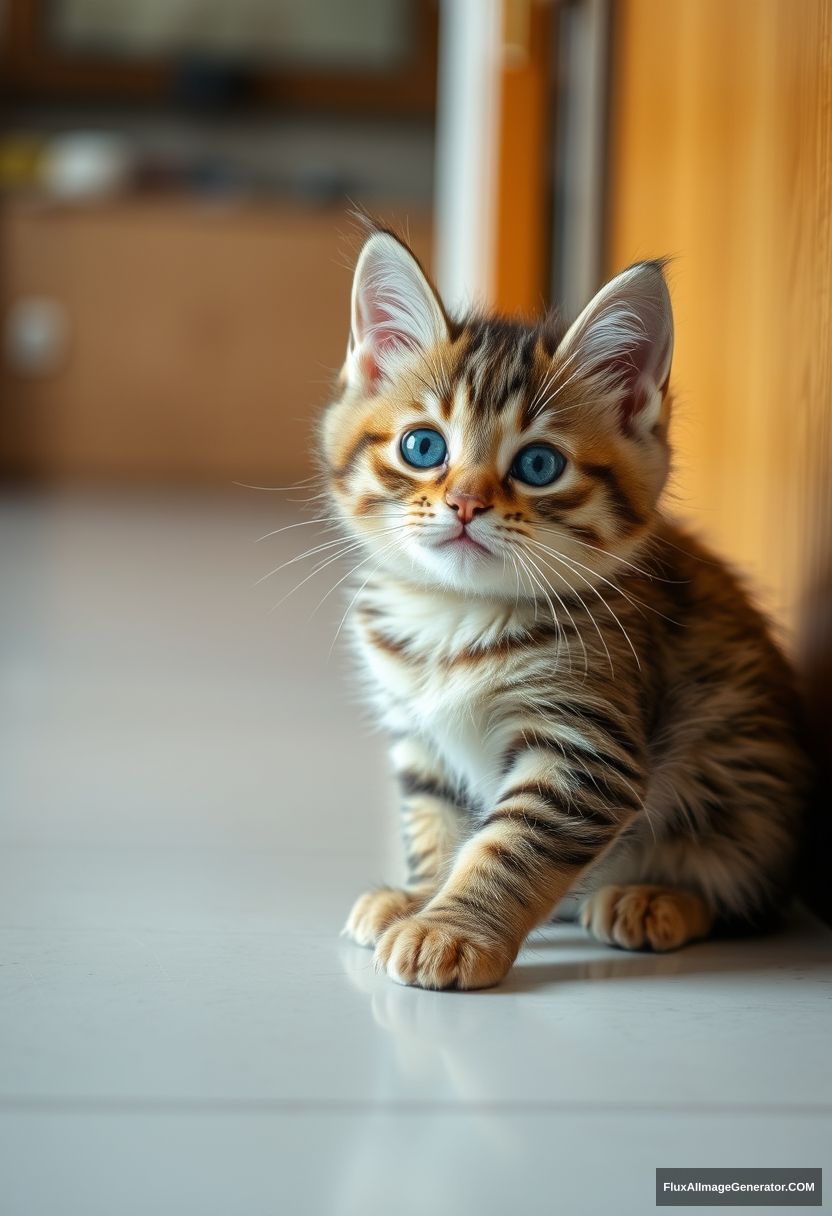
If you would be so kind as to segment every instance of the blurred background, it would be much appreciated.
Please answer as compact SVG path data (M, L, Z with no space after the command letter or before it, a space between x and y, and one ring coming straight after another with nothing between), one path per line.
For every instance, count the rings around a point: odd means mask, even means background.
M810 693L817 720L826 723L829 584L832 314L829 0L233 0L3 0L0 15L0 478L17 491L96 488L116 497L146 488L226 492L233 483L292 485L310 475L313 425L345 350L351 268L361 236L350 209L362 206L406 234L453 306L471 302L531 316L556 303L573 315L608 276L638 258L668 254L678 334L674 367L676 468L668 503L741 565L818 687Z
M454 308L471 301L531 317L554 303L574 315L607 277L637 259L668 254L676 322L674 472L667 504L745 571L800 666L823 782L803 887L816 911L831 916L826 805L832 774L832 0L0 0L0 1207L8 1214L166 1212L423 1213L426 1190L412 1185L414 1144L449 1212L536 1211L543 1192L570 1210L640 1213L652 1207L655 1165L819 1165L829 1145L828 930L804 923L774 942L706 944L667 958L616 955L576 930L532 943L504 989L459 999L395 988L336 933L359 891L397 876L401 862L382 741L371 736L341 665L347 574L310 481L312 432L346 348L351 270L362 237L351 210L359 205L405 233Z
M674 370L676 467L669 503L742 566L810 675L826 670L830 532L830 293L830 5L821 0L370 0L4 0L0 12L0 476L19 493L94 486L113 495L151 488L227 491L233 483L290 485L309 476L312 429L346 345L350 270L361 237L350 208L360 205L405 232L453 307L470 301L531 316L555 302L574 314L609 274L642 257L668 254L678 333ZM826 679L810 696L826 722Z
M824 0L560 0L164 0L4 0L0 14L0 297L2 324L0 466L6 479L33 484L86 483L225 486L232 480L290 482L309 473L310 426L345 350L350 265L359 239L348 208L359 204L407 233L453 304L467 299L530 315L555 302L574 313L607 275L640 257L669 253L678 329L675 503L756 577L770 608L793 631L806 593L819 583L829 532L829 10Z

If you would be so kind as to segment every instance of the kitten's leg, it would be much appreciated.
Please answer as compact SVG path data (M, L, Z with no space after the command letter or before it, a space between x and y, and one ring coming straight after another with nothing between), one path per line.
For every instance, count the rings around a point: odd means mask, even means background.
M583 740L573 730L570 743L559 737L554 723L551 743L540 729L533 734L533 745L518 749L516 739L507 754L508 772L496 806L458 853L446 882L420 912L393 923L380 939L376 953L377 964L400 982L428 988L480 988L498 983L509 970L527 933L547 916L585 869L599 858L641 808L644 788L642 764L632 757L644 755L641 740L628 741L623 721L618 739L594 729Z
M398 742L393 749L392 759L401 793L401 811L408 877L405 889L385 887L365 893L354 903L343 932L359 945L374 945L383 931L395 921L419 910L437 890L459 841L461 824L465 813L435 758L418 740L406 739Z
M620 886L610 885L601 888L589 897L582 907L581 922L597 938L605 943L633 950L649 948L655 951L675 950L688 942L706 937L713 927L714 915L701 896L692 892L654 885L633 884Z

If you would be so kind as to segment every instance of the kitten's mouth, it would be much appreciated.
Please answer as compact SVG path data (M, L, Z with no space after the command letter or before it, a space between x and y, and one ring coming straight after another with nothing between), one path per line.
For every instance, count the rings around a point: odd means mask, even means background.
M486 555L492 556L492 551L472 537L464 528L456 535L440 543L435 547L440 548L453 547L463 551L477 551Z

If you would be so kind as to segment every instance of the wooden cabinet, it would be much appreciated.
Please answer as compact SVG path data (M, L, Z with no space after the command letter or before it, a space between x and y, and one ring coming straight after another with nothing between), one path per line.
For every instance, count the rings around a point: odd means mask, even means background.
M7 325L13 305L28 300L57 302L66 318L66 348L57 367L44 375L22 374L7 351L0 377L0 458L7 469L46 477L199 480L224 485L235 479L280 484L307 474L313 420L343 359L348 334L351 263L362 238L349 214L339 209L308 210L248 205L201 206L185 200L148 203L125 201L80 208L11 200L0 208L0 292ZM426 216L406 216L414 245L424 256L430 243Z

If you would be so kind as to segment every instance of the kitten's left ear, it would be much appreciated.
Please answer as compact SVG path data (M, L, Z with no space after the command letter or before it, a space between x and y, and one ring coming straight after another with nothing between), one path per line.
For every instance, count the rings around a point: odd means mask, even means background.
M448 325L442 305L415 258L406 247L387 231L377 231L369 238L362 249L355 271L352 293L351 337L347 361L347 375L350 382L371 391L378 382L392 374L403 357L414 351L424 351L448 337Z
M673 351L673 322L671 302L664 276L664 262L649 261L634 265L614 278L596 295L569 330L558 353L569 355L576 373L596 382L600 391L613 399L618 409L623 429L648 433L659 419L669 377Z

